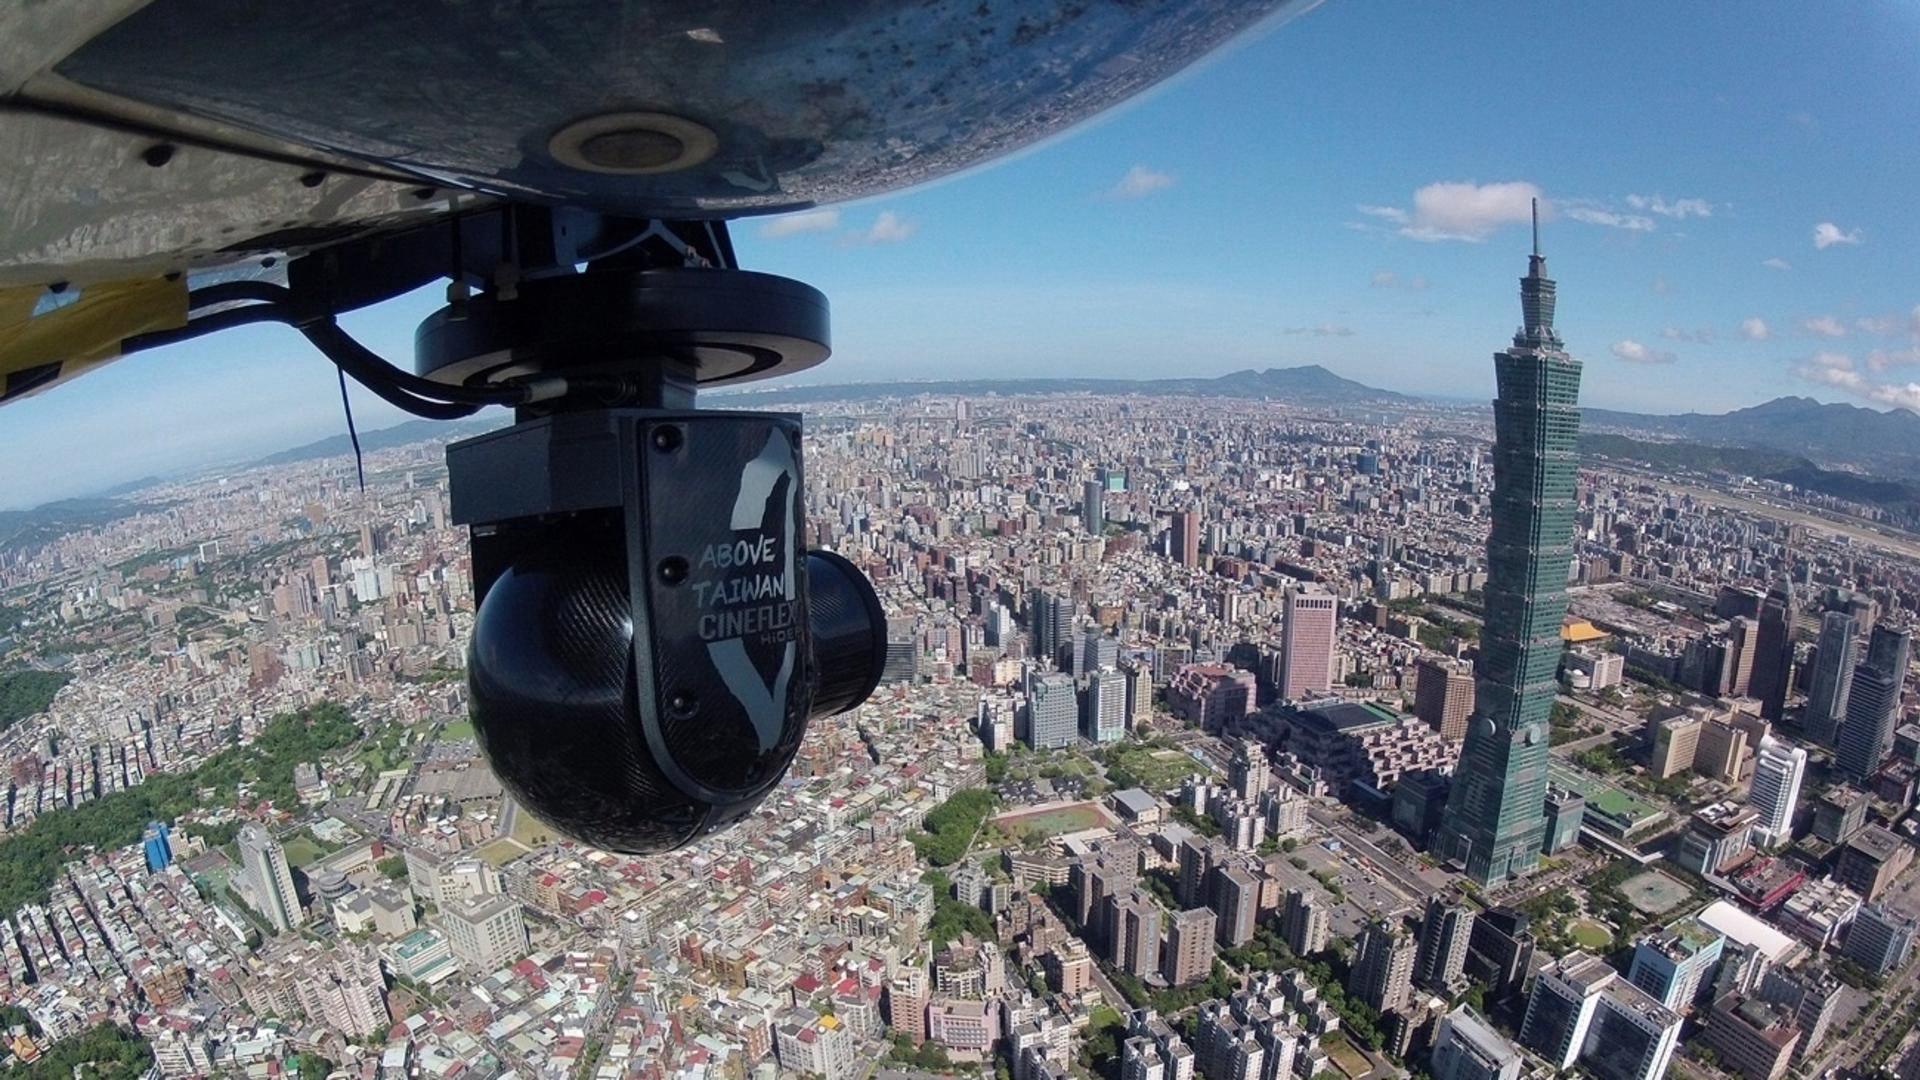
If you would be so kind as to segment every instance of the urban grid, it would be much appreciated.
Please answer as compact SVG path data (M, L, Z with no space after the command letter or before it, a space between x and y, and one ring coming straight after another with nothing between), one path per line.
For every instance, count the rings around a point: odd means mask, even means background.
M1573 1073L1612 1080L1920 1075L1914 963L1920 726L1908 704L1920 552L1864 507L1778 483L1580 457L1580 369L1554 329L1555 287L1535 244L1491 411L1395 397L1330 404L1129 394L854 394L807 404L807 545L841 552L873 579L887 610L886 676L872 701L812 726L788 777L746 821L669 855L619 856L566 841L513 803L482 759L467 712L464 652L474 613L466 533L451 525L439 439L368 453L362 490L352 457L313 454L129 492L123 513L15 539L0 554L0 747L9 774L0 819L0 1020L12 1064L63 1076L452 1078L994 1077L1015 1080L1513 1080Z

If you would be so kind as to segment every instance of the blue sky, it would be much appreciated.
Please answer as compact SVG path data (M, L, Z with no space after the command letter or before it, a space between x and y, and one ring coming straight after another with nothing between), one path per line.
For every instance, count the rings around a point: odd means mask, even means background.
M1678 5L1336 0L1242 44L1129 106L1036 150L927 188L800 216L734 224L742 264L807 280L832 298L836 355L807 381L1061 374L1150 378L1313 363L1379 387L1473 400L1492 396L1491 357L1519 320L1515 278L1525 270L1527 197L1545 201L1544 247L1561 290L1559 324L1571 350L1587 362L1583 399L1591 405L1662 412L1737 408L1783 394L1920 408L1920 3ZM282 446L342 430L333 371L289 331L257 327L134 358L4 410L0 505L21 505ZM384 354L405 359L414 325L438 300L419 293L343 320ZM360 392L355 413L368 429L403 418Z

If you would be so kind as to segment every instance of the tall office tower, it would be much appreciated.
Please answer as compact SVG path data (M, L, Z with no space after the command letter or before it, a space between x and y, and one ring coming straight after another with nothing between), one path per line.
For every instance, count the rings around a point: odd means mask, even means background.
M1088 481L1083 484L1082 521L1085 532L1097 536L1104 534L1105 527L1104 506L1104 485L1097 481Z
M1029 746L1035 749L1059 748L1072 745L1076 738L1079 713L1076 688L1070 676L1055 673L1039 676L1031 680L1028 705L1029 719L1027 730Z
M1078 602L1073 598L1037 588L1031 595L1029 607L1029 628L1033 639L1034 655L1058 667L1063 653L1070 644L1079 616Z
M1548 714L1557 690L1555 678L1563 646L1559 633L1567 602L1565 586L1572 557L1580 363L1568 355L1552 326L1556 292L1539 251L1536 226L1535 250L1521 288L1524 323L1510 349L1494 354L1499 395L1495 402L1495 476L1475 714L1470 720L1439 837L1440 852L1465 863L1470 876L1482 884L1496 884L1537 865L1546 823L1543 813L1548 763Z
M1288 891L1281 910L1281 933L1289 948L1298 956L1311 956L1327 948L1329 932L1329 918L1327 910L1303 889L1293 889Z
M1474 680L1471 665L1461 661L1449 661L1423 656L1416 665L1415 715L1452 743L1464 739L1474 703Z
M238 847L257 910L280 932L301 926L305 920L304 912L299 902L282 845L260 825L249 823L241 828L237 837Z
M1758 846L1771 849L1782 846L1791 840L1793 822L1807 761L1806 751L1768 736L1762 736L1747 803L1761 815L1754 827L1753 839Z
M1915 931L1915 921L1897 914L1880 905L1870 905L1861 908L1848 933L1843 951L1845 956L1866 971L1876 976L1884 975L1904 965L1911 952Z
M1464 904L1452 903L1436 894L1427 901L1421 929L1413 979L1418 985L1448 994L1463 982L1465 965L1475 912Z
M1283 699L1298 700L1327 692L1333 685L1337 612L1337 598L1318 585L1299 585L1287 591L1284 600L1284 621L1281 648L1281 667L1280 694Z
M1878 769L1890 752L1908 658L1911 634L1876 624L1870 636L1867 657L1855 668L1849 690L1846 716L1837 739L1836 765L1854 778L1863 780Z
M1090 626L1085 630L1082 640L1082 654L1085 671L1090 672L1108 670L1117 670L1119 659L1119 641L1097 626Z
M1824 744L1833 744L1847 709L1851 676L1857 662L1858 623L1852 615L1843 611L1828 611L1822 617L1821 628L1813 659L1813 669L1802 727L1808 736Z
M1521 1056L1509 1042L1495 1031L1491 1024L1469 1006L1464 1004L1441 1018L1435 1032L1430 1057L1430 1072L1435 1080L1518 1080L1522 1063Z
M1732 697L1745 697L1752 693L1752 675L1758 644L1758 625L1755 619L1743 615L1734 617L1730 622L1727 636L1728 646L1732 654L1732 675L1727 694Z
M1172 513L1171 540L1171 556L1176 563L1190 567L1198 566L1198 514L1191 510L1183 510Z
M1603 989L1619 975L1601 958L1576 950L1546 966L1535 979L1520 1029L1520 1043L1543 1057L1558 1070L1568 1070L1581 1053Z
M1790 583L1783 577L1770 590L1761 608L1750 691L1761 703L1761 717L1778 723L1782 716L1786 696L1792 680L1793 628L1797 613Z
M1095 670L1089 677L1083 712L1083 734L1088 740L1098 743L1114 742L1123 738L1126 730L1126 688L1124 676L1115 670Z
M1182 986L1205 977L1210 971L1215 949L1216 915L1209 908L1195 908L1176 912L1172 915L1165 949L1163 975L1171 986Z
M1417 950L1416 944L1395 919L1371 921L1361 932L1347 982L1347 991L1379 1012L1391 1012L1405 1007L1411 999L1413 974Z

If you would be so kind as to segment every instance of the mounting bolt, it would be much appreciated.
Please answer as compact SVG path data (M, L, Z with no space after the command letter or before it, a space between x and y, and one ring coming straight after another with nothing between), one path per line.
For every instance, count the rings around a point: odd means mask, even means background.
M678 556L672 556L662 561L658 568L658 573L661 580L669 585L677 585L685 581L688 575L689 567L686 559Z
M654 447L664 453L670 453L679 449L684 440L683 432L678 426L670 425L664 425L654 429L652 440Z

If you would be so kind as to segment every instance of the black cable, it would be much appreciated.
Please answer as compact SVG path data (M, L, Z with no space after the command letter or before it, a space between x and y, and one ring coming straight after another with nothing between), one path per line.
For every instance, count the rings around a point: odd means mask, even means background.
M182 326L166 330L155 331L126 338L122 341L121 354L125 355L186 341L211 333L239 326L265 322L290 322L286 310L275 304L255 304L244 307L233 308L194 318Z
M355 457L357 478L360 492L365 493L365 483L362 451L353 417L346 381L346 374L344 368L336 368L348 432Z
M290 304L295 296L288 288L271 282L254 280L239 280L205 286L191 291L188 296L190 309L196 310L218 304L245 301L269 302Z
M372 389L369 379L380 380L405 393L419 397L479 405L494 404L512 406L524 404L532 397L529 389L522 385L475 387L435 382L404 371L370 350L348 334L330 319L295 325L322 353Z

